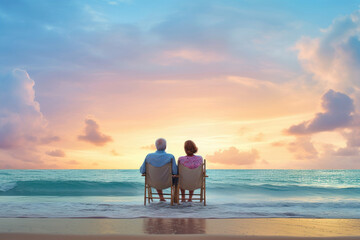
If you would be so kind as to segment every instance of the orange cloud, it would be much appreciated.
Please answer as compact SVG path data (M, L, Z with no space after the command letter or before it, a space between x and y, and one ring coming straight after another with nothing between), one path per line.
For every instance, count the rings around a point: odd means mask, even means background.
M150 150L156 150L156 148L155 144L150 144L152 145L142 146L141 149Z
M112 151L111 149L111 154L114 156L119 156L120 155L114 148Z
M263 133L260 133L256 134L256 135L249 138L250 141L256 142L260 142L264 141L264 139L265 135Z
M71 160L66 162L71 165L75 165L80 164L78 161L74 160Z
M281 147L286 145L287 144L283 141L275 141L277 142L273 142L272 141L271 146L276 147Z

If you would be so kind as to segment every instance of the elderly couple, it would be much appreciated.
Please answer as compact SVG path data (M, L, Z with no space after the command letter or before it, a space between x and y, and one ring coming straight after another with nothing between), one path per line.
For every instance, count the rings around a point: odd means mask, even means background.
M168 163L172 162L172 174L177 175L178 171L174 156L171 154L165 152L166 146L166 140L162 138L158 138L155 143L157 151L153 153L148 154L145 159L139 171L144 174L146 170L146 163L148 163L155 167L160 167ZM184 143L184 148L186 155L178 158L178 164L180 164L191 169L194 169L200 166L203 162L203 157L196 155L194 155L198 149L193 141L189 140ZM156 189L160 198L160 201L165 201L162 190ZM180 188L182 197L180 201L185 202L185 190ZM193 191L189 191L189 197L188 202L192 202Z

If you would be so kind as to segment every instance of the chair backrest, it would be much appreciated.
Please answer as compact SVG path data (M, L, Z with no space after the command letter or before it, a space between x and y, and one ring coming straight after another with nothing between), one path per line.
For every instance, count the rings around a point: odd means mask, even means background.
M204 164L203 164L198 167L194 169L191 169L181 164L179 164L179 180L180 188L187 190L194 190L202 187L204 172Z
M155 167L148 163L146 163L146 183L151 187L158 189L165 189L171 187L172 183L172 164L168 163L160 167Z

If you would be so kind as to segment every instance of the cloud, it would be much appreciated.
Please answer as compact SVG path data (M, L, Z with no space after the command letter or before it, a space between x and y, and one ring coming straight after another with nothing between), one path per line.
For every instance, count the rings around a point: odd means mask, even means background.
M286 145L286 142L284 141L274 141L276 142L272 142L271 145L271 146L276 147L281 147Z
M354 147L346 147L344 148L340 148L336 151L332 154L334 155L337 156L358 156L359 154L359 149Z
M347 140L347 146L350 147L360 147L360 131L359 126L355 126L352 130L348 132L344 132L343 135Z
M279 52L287 53L286 46L291 46L294 40L288 36L294 34L294 26L284 17L267 10L263 11L252 7L236 4L232 7L220 2L203 4L199 2L184 5L181 1L170 4L163 4L161 11L156 5L144 8L144 4L136 1L121 6L109 6L109 2L115 3L118 1L99 1L75 2L59 1L47 3L41 1L29 4L27 0L20 0L13 4L3 4L2 9L7 16L6 21L0 21L0 28L4 32L0 47L3 53L0 57L0 66L27 66L51 73L56 71L62 75L79 71L82 75L103 72L120 72L122 76L138 77L140 75L144 78L150 75L155 79L178 75L182 76L194 74L206 78L230 72L236 75L242 75L249 70L257 73L262 70L267 71L267 76L273 73L275 67L274 58L287 65L291 56L286 53L279 59ZM125 22L118 19L119 14L131 14L132 18L127 18ZM163 61L158 62L159 57L172 67L164 68ZM82 81L78 76L71 81ZM14 39L26 39L23 41L14 41ZM55 53L58 58L53 58ZM278 80L278 76L272 76ZM153 18L154 12L157 17Z
M306 70L313 75L316 80L324 87L336 89L344 94L341 96L338 91L338 100L332 99L330 102L338 105L329 108L334 110L332 113L328 110L321 114L316 116L313 121L308 121L298 125L292 126L287 133L298 135L303 134L309 134L321 131L328 131L340 129L342 134L346 141L346 147L340 147L332 145L324 149L319 159L319 163L321 167L344 168L350 168L360 165L358 159L360 143L360 133L357 121L358 116L359 104L353 105L353 98L356 103L360 102L360 83L359 79L360 73L360 10L358 10L349 15L336 18L328 28L322 30L320 36L316 38L303 37L296 45L298 52L298 58ZM352 95L352 99L348 98Z
M322 106L325 112L321 113L317 113L315 117L311 121L306 121L300 124L291 126L290 128L285 131L289 134L298 135L310 134L318 132L326 131L330 131L339 128L349 127L353 119L354 107L353 101L350 97L343 93L330 90L322 96Z
M245 86L249 88L251 88L260 89L260 88L269 90L277 87L274 83L262 80L260 80L253 78L237 76L228 76L227 79L230 82Z
M95 121L91 119L86 119L85 122L86 126L84 132L85 130L85 135L79 135L78 138L79 140L88 142L93 144L97 146L102 146L109 142L113 141L111 137L100 132L100 130L99 126L96 121Z
M287 148L290 152L294 154L295 158L301 160L306 160L317 159L318 157L318 152L311 141L311 137L309 136L301 136L296 138L296 140L287 144Z
M242 136L249 131L249 128L247 127L242 127L238 130L238 134L241 136Z
M44 137L41 139L41 143L46 144L53 143L51 142L56 142L60 141L60 137L58 136L46 136L48 137Z
M55 149L57 150L47 151L46 153L47 155L55 157L65 157L65 155L66 155L64 151L59 149Z
M120 155L115 149L111 150L110 154L111 153L113 156L119 156Z
M265 135L263 133L260 133L256 134L256 135L249 138L250 141L256 142L260 142L264 141Z
M265 165L269 165L269 163L266 159L262 159L261 163Z
M312 161L308 167L323 169L356 169L360 167L359 152L358 148L350 147L349 146L338 148L334 145L330 144L325 144L321 147L323 147L323 151L320 155L318 161Z
M14 69L11 73L1 76L0 83L0 148L5 149L9 149L31 145L41 142L41 138L47 133L47 122L40 110L40 105L35 99L35 95L34 86L35 82L31 79L26 71L18 69Z
M327 29L323 29L321 37L315 38L304 37L299 41L298 41L295 48L298 50L298 58L306 70L314 75L315 79L316 79L323 83L326 87L331 88L339 89L346 92L350 92L354 89L359 89L360 83L358 76L360 76L360 9L353 13L353 14L335 19L331 25Z
M329 150L329 153L335 156L348 156L346 157L353 156L358 156L360 152L359 148L360 146L360 131L358 128L358 126L354 126L353 129L347 131L343 131L342 134L343 136L346 140L346 146L338 149L335 152L334 147Z
M66 162L68 163L66 164L77 165L75 164L79 164L81 163L75 160L71 160Z
M207 159L212 162L215 163L223 164L228 165L250 165L254 164L259 157L259 154L257 150L253 149L249 151L245 151L241 152L240 150L235 147L230 147L230 148L223 150L216 151L213 155L207 155L206 158Z
M155 144L149 144L151 145L143 146L142 145L141 149L150 150L156 150L156 148Z
M166 51L163 53L163 57L162 61L164 61L164 64L168 64L171 62L179 62L186 61L198 63L205 63L203 64L214 62L219 62L225 59L217 53L208 52L204 52L196 49L178 49L176 50L172 50Z

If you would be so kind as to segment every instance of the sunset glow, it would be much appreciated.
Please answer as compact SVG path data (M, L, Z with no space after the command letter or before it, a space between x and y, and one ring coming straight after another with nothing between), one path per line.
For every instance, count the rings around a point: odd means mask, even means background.
M99 0L81 1L1 1L0 9L0 169L19 169L138 169L148 153L154 151L154 141L161 136L168 142L167 151L177 158L184 155L183 144L189 138L196 143L202 156L208 160L208 167L215 169L338 169L359 168L360 127L360 18L359 1L270 1L175 1Z

